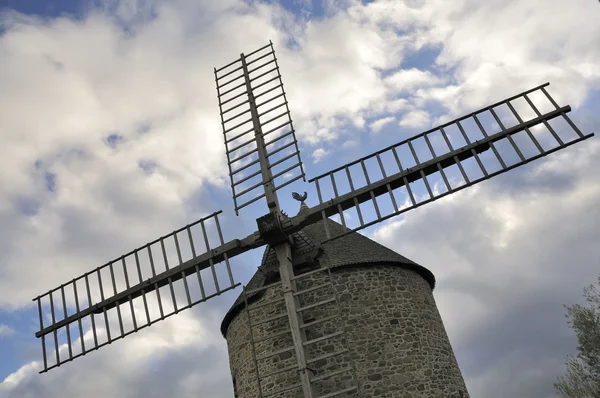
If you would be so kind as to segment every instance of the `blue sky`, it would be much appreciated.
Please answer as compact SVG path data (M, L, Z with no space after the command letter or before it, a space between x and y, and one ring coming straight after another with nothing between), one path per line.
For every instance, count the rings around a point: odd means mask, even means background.
M50 2L40 1L22 1L4 0L1 6L23 13L33 15L37 15L49 17L56 17L65 13L78 15L83 11L84 6L83 2L73 1L54 1Z
M14 10L24 14L35 15L46 17L58 17L67 14L79 18L83 16L90 7L107 4L108 2L88 0L69 0L53 1L31 0L24 1L14 0L3 0L2 7ZM319 2L296 0L287 0L280 2L282 7L297 15L310 15L311 18L317 18L322 17L325 11L324 5Z
M267 211L261 201L234 215L226 166L212 70L273 40L276 50L308 179L446 121L543 83L561 105L571 104L571 117L585 133L596 132L600 121L596 111L600 103L600 27L593 23L600 12L598 1L580 0L570 9L557 0L517 2L463 0L452 6L443 1L234 1L213 2L180 0L32 1L0 1L0 136L4 144L0 165L0 224L0 286L0 382L0 397L24 397L41 390L98 396L159 396L169 384L179 396L197 396L200 390L218 398L232 396L225 345L217 325L240 290L232 291L97 352L38 378L39 343L33 336L39 324L31 298L84 272L213 211L221 209L225 240L246 236L255 229L254 219ZM369 229L363 233L432 270L438 280L435 297L471 395L486 397L516 396L551 397L553 379L562 372L565 355L575 349L574 335L564 321L562 305L580 300L582 288L595 279L600 261L598 215L600 200L600 146L595 138ZM298 209L290 191L309 191L308 205L318 204L313 186L298 181L280 192L281 207L292 215ZM263 251L256 250L232 261L237 280L243 284L255 271ZM212 367L194 360L198 355L210 359ZM119 365L112 359L121 352L126 359ZM100 369L107 379L92 380ZM163 383L155 383L157 373L164 375Z

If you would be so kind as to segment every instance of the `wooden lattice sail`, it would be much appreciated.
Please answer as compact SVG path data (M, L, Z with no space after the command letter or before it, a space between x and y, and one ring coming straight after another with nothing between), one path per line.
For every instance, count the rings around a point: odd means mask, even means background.
M315 364L357 350L348 334L348 317L341 317L339 323L327 323L340 307L340 284L331 278L331 262L314 260L324 245L343 244L355 232L590 138L594 134L583 134L568 116L570 106L559 106L546 89L547 83L498 102L356 160L309 180L315 187L319 203L311 208L303 202L302 209L295 217L287 217L280 209L276 191L305 177L303 166L274 48L271 43L214 70L235 212L264 198L269 213L257 219L257 231L242 239L224 240L217 212L140 247L35 298L39 310L40 330L35 334L42 342L43 373L240 285L235 280L229 259L268 244L271 262L270 275L276 277L272 284L244 288L241 298L247 314L247 333L255 364L245 371L255 371L258 388L248 389L255 397L280 396L326 397L343 396L375 396L377 390L360 389L370 383L352 358L341 365L322 373ZM253 319L252 311L264 309L274 301L254 302L259 291L268 296L279 294L272 318ZM283 367L260 368L259 359L267 360L287 353L291 362ZM311 347L338 342L332 352L316 355ZM286 346L264 345L267 340L284 336L288 339ZM320 322L328 327L311 337L308 328ZM358 243L340 251L331 251L339 257L351 253ZM303 232L308 229L322 231L319 240ZM421 270L421 287L429 285L427 272ZM280 321L280 328L264 329L264 323ZM563 121L563 130L559 131L550 123L554 119ZM313 269L305 273L296 267L312 263ZM536 95L546 99L544 108L532 99ZM424 185L424 195L416 193L418 183ZM285 382L271 381L285 373ZM309 304L302 295L317 297ZM333 304L331 312L319 308ZM429 376L430 384L435 387L435 376ZM463 387L458 386L456 391L467 394ZM433 185L432 178L442 183ZM314 319L308 322L307 313Z

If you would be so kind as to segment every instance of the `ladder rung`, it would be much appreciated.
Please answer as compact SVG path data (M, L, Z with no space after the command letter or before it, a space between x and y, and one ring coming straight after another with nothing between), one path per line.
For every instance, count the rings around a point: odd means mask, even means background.
M257 326L261 324L276 320L286 317L288 316L287 312L270 318L265 319L250 325L253 327Z
M307 359L307 363L313 363L323 359L325 359L339 355L343 354L348 352L348 349L341 349L343 350L336 351L331 353L325 354L321 356L308 360Z
M357 391L357 387L350 387L345 389L336 391L328 394L317 397L318 398L331 398L340 395L344 393L350 392Z
M234 105L229 108L223 110L221 113L223 115L247 103L249 103L249 100L246 100L244 101Z
M252 305L248 307L248 310L253 310L257 309L284 301L284 298L279 298L279 299L268 301L267 302L252 306Z
M258 53L263 50L269 47L273 48L271 43L268 44L248 54L245 54L244 57L246 58ZM252 63L253 61L254 60L252 60L247 63ZM257 58L255 60L259 59L261 58ZM274 52L274 50L271 51Z
M285 122L275 127L274 127L267 131L263 131L263 136L265 136L291 123L289 120ZM268 146L269 144L270 143L265 143L265 146Z
M311 340L304 342L303 341L303 346L307 346L311 344L312 344L338 336L343 334L343 331L340 331L327 335Z
M253 87L252 86L252 91L254 92L259 88L263 87L265 85L274 81L278 79L280 79L281 76L278 73L278 75ZM255 99L259 97L261 95L265 93L266 92L264 92L256 95L255 94Z
M290 111L288 110L286 111L265 121L261 121L261 126L263 126L269 123L282 117L282 116L289 115L290 113Z
M247 65L250 65L255 62L272 54L274 54L274 51L272 51L267 53L263 55L262 55L259 57L247 62ZM266 45L265 48L267 47Z
M221 98L225 95L237 89L244 87L247 84L244 82L230 89L225 91L225 92L219 94L218 97Z
M255 72L260 69L264 68L266 66L275 62L276 62L276 59L275 59L268 61L248 71L248 75L249 75Z
M295 276L290 279L292 280L296 280L301 279L308 276L315 274L315 273L327 271L327 268L320 268Z
M265 397L271 396L274 395L291 390L302 387L302 385L301 383L297 383L284 388L267 393L263 393L262 396Z
M238 98L244 95L247 95L247 92L245 91L241 93L222 102L221 103L221 99L219 97L219 102L221 106L222 106L233 100Z
M262 291L281 284L281 281L280 281L265 285L259 288L251 289L246 290L246 294L250 294Z
M281 332L259 338L254 340L254 344L268 340L274 338L287 334L292 332L290 330L286 330Z
M294 350L294 346L286 348L280 350L265 354L256 358L258 360L263 360L280 354Z
M297 309L297 312L301 312L306 310L321 306L321 305L325 305L332 302L336 301L335 297L330 299L324 300L323 301L308 305Z
M226 138L226 145L229 144L234 141L249 133L254 132L254 127L243 132L238 134L233 137ZM229 153L229 150L228 151Z
M297 296L314 291L324 287L330 286L332 284L328 283L323 284L319 285L310 288L298 291L294 293L294 296Z
M338 315L335 315L327 317L317 320L313 321L300 325L300 329L311 327L320 323L321 323L338 318L340 316Z
M348 367L333 372L311 378L310 382L314 382L318 381L344 373L352 370L352 367Z
M222 125L223 124L227 123L234 119L243 115L251 111L251 109L249 109L244 111L243 111L227 119L222 121Z
M296 141L295 139L290 142L272 151L268 151L267 157L270 157L279 152L286 149L293 145L297 145L297 139Z
M245 153L235 158L228 161L229 166L230 165L245 158L245 157L249 156L258 151L256 147L255 149Z
M243 69L243 66L241 66L219 77L217 77L217 81L222 79L222 78L226 77L231 74L239 70ZM239 62L239 58L238 60L234 61L228 65L223 67L216 71L222 70L236 63L237 62Z
M276 142L281 140L295 133L295 130L293 129L289 131L272 139L272 140L265 142L265 147L275 143Z
M269 74L270 73L277 71L279 76L278 68L277 66L273 68L265 72L264 72L259 75L255 76L248 80L251 82L255 81L260 78Z
M298 369L298 365L297 364L293 364L295 365L290 366L275 370L275 371L268 373L264 375L260 375L261 380L262 379L272 376L289 371Z

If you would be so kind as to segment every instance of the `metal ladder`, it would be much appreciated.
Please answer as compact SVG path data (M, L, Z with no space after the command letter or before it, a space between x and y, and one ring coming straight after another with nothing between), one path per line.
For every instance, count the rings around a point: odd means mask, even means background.
M310 372L310 379L312 398L352 397L359 392L359 388L355 365L350 355L344 322L340 322L339 297L333 284L330 268L319 268L292 277L293 285L293 294L298 304L297 313L307 367ZM256 370L259 398L273 397L278 398L301 396L302 386L299 372L301 365L297 360L284 300L281 281L255 289L244 289L245 309L250 334L252 354ZM254 304L248 302L249 295L268 289L272 292L268 300ZM325 282L322 277L315 281L309 277L326 274ZM257 311L263 311L260 320L256 320ZM330 297L323 299L326 292Z

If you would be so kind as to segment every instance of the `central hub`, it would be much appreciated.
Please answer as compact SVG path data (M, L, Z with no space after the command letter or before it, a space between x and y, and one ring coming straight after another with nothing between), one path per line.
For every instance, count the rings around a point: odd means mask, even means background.
M269 213L257 219L257 223L258 229L260 235L265 241L268 244L272 247L282 243L288 240L288 238L283 229L279 215L276 213Z

